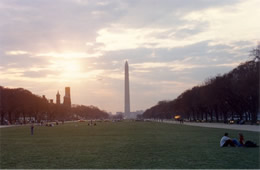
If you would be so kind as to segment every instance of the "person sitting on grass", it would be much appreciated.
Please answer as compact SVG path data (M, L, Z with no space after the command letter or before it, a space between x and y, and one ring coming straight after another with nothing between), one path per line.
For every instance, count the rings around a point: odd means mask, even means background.
M235 143L231 140L232 139L228 137L228 133L225 133L223 137L221 138L220 143L220 147L224 147L229 146L235 147Z
M244 143L244 137L242 133L239 133L239 142L240 146L249 147L259 147L257 144L249 140Z
M242 133L239 133L239 142L241 146L244 146L244 137Z

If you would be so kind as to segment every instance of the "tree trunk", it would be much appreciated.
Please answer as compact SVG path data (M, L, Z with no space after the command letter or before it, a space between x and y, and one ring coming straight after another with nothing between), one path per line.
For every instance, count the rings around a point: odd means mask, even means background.
M252 113L252 119L251 124L256 124L257 120L257 112L253 112L255 113Z
M228 123L227 118L227 112L224 112L223 115L224 123Z
M216 111L215 110L216 120L218 123L219 121L219 113Z
M213 121L213 111L211 110L210 113L210 117L212 123Z
M26 124L25 115L23 115L23 120L24 124Z
M245 116L245 121L248 121L248 113L246 111Z
M216 106L215 105L214 110L216 118L216 121L219 122L219 118L218 107Z
M1 125L4 125L4 113L2 111L1 116Z

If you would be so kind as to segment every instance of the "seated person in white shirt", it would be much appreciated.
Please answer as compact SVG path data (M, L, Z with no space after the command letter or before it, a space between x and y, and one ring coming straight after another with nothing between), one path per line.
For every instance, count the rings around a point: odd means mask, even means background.
M221 138L220 143L220 147L224 147L229 146L235 147L235 143L233 142L231 138L228 137L228 133L225 133L223 137Z

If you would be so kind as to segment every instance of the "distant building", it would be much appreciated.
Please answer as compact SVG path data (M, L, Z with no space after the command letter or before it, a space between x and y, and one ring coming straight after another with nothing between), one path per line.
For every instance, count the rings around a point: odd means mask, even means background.
M59 90L56 95L56 104L60 104L60 97Z
M116 112L116 114L111 117L114 119L123 119L124 117L124 116L123 112Z
M124 118L127 119L136 119L138 114L139 115L140 115L144 113L144 111L143 110L139 110L137 111L128 113L127 115L126 113Z
M116 112L116 115L123 115L125 113L121 112Z
M71 98L70 91L70 87L65 87L65 94L63 104L65 106L71 108ZM60 105L61 104L59 90L56 95L56 104ZM41 97L49 103L54 104L54 100L52 99L48 100L44 94L43 96Z
M70 87L65 87L65 93L63 105L70 107L71 107L71 102L70 91Z

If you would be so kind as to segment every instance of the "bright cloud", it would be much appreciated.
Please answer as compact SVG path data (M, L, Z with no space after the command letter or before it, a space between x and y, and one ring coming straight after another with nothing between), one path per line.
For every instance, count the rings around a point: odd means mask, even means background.
M123 50L127 49L146 48L170 48L181 47L186 45L190 45L201 41L207 40L207 38L201 38L195 35L193 36L187 37L183 39L175 38L174 35L178 30L179 29L173 30L171 29L173 28L167 28L155 29L151 28L131 29L127 29L123 27L117 26L110 28L106 28L99 31L98 32L98 36L96 40L99 44L100 43L104 44L104 48L101 50L110 51ZM164 35L164 38L160 38L155 36L159 34ZM171 31L171 33L167 32Z
M6 51L5 54L8 55L20 55L29 54L29 52L25 51L17 50L19 51Z
M105 44L105 46L102 50L111 51L116 50L133 49L138 48L144 46L150 47L152 45L148 45L155 43L156 46L156 39L153 38L148 36L154 33L161 33L168 30L164 29L154 29L150 28L140 29L128 29L123 27L119 25L116 25L111 28L107 28L99 30L98 32L98 36L96 40L99 43Z
M172 71L184 71L189 69L198 68L215 67L235 67L239 65L242 61L240 62L236 62L224 64L213 64L215 63L209 64L195 64L183 61L173 61L175 62L153 63L152 62L146 63L142 63L134 64L131 66L138 70L140 69L143 70L147 70L145 71L140 71L143 72L149 72L149 70L151 71L152 69L159 68L167 68Z
M82 52L76 52L60 53L53 52L50 52L46 53L40 53L35 55L38 56L42 57L41 56L43 57L46 56L58 58L66 58L64 59L69 58L85 58L98 57L102 55L102 53L98 52L99 53L90 54Z
M257 0L250 1L242 1L238 4L233 6L220 7L216 8L211 8L200 11L196 11L186 14L182 19L186 20L190 22L205 22L209 23L209 28L200 34L199 35L202 39L207 37L208 39L213 40L217 43L231 43L235 41L243 41L247 40L256 42L260 36L260 24L257 20L257 18L260 18L260 13L255 11L258 11L259 1Z

